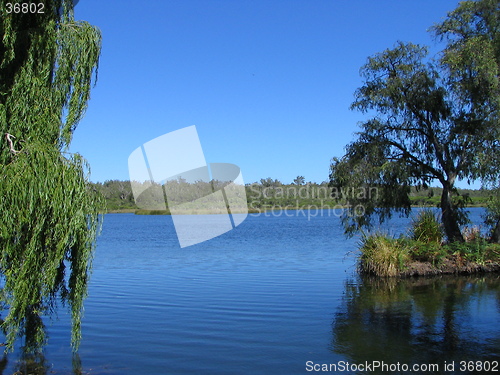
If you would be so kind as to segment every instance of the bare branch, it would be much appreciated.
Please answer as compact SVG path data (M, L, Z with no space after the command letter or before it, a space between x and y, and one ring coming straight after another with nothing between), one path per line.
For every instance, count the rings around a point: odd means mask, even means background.
M13 143L12 138L16 138L16 137L8 133L5 133L5 136L10 146L10 150L14 155L20 152L19 150L15 150L14 147Z

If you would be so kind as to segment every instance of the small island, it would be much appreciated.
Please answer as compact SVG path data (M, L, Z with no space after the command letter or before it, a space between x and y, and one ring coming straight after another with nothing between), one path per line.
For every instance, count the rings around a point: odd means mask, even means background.
M441 225L431 209L424 209L414 220L408 236L402 236L394 238L382 233L376 233L362 236L358 266L360 273L384 277L399 276L403 277L441 275L448 274L463 275L488 272L500 272L500 244L494 243L482 233L478 227L464 227L464 242L445 242Z

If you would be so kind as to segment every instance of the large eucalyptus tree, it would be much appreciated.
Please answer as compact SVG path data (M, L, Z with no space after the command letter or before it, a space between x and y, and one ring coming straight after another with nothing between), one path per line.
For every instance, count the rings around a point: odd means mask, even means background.
M99 225L100 196L91 189L87 177L87 164L80 155L67 153L74 131L86 108L101 49L101 31L85 22L75 20L72 0L46 0L40 13L40 7L23 9L21 1L0 2L0 273L3 283L1 301L5 312L2 327L6 333L7 348L11 350L17 337L25 336L25 350L30 351L40 350L46 340L43 316L53 312L58 300L68 305L72 316L72 346L76 350L80 340L80 324L91 266L92 254Z
M345 194L351 207L342 218L347 232L371 225L373 214L378 214L381 220L388 218L394 210L408 215L410 208L410 186L425 188L432 182L437 182L443 187L440 205L445 233L449 241L463 241L460 226L466 219L463 197L458 196L455 187L457 180L497 180L499 175L500 140L499 114L500 88L498 75L500 58L500 10L498 0L463 1L443 22L433 28L434 34L447 42L442 53L437 59L428 58L427 47L400 42L393 48L372 56L360 71L366 82L356 92L352 108L373 116L362 124L356 139L346 147L346 154L341 158L334 158L331 167L330 184L334 189L347 191L351 188L378 188L378 194ZM354 211L362 205L362 215Z

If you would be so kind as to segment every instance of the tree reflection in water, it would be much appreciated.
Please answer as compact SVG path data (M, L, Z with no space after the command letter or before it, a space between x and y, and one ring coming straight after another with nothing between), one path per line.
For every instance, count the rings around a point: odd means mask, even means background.
M467 276L402 279L392 278L361 278L347 282L345 286L345 297L333 322L333 337L331 350L346 357L352 363L365 363L365 361L383 361L387 363L404 363L408 364L437 363L467 361L487 361L500 360L500 275L484 275L482 276Z
M42 352L37 354L22 354L14 367L14 371L13 375L46 375L50 374L73 375L81 375L86 372L82 372L82 366L80 358L78 354L73 354L72 361L72 370L60 371L54 369L52 364L48 362ZM3 373L7 367L8 363L7 355L4 354L0 362L0 375L10 375L10 373Z

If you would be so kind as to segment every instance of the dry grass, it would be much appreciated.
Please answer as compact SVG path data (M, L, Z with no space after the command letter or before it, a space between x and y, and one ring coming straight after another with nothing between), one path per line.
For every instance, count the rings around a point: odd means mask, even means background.
M462 233L466 242L472 242L478 240L482 238L481 233L481 227L477 226L468 227L468 226L463 229Z

